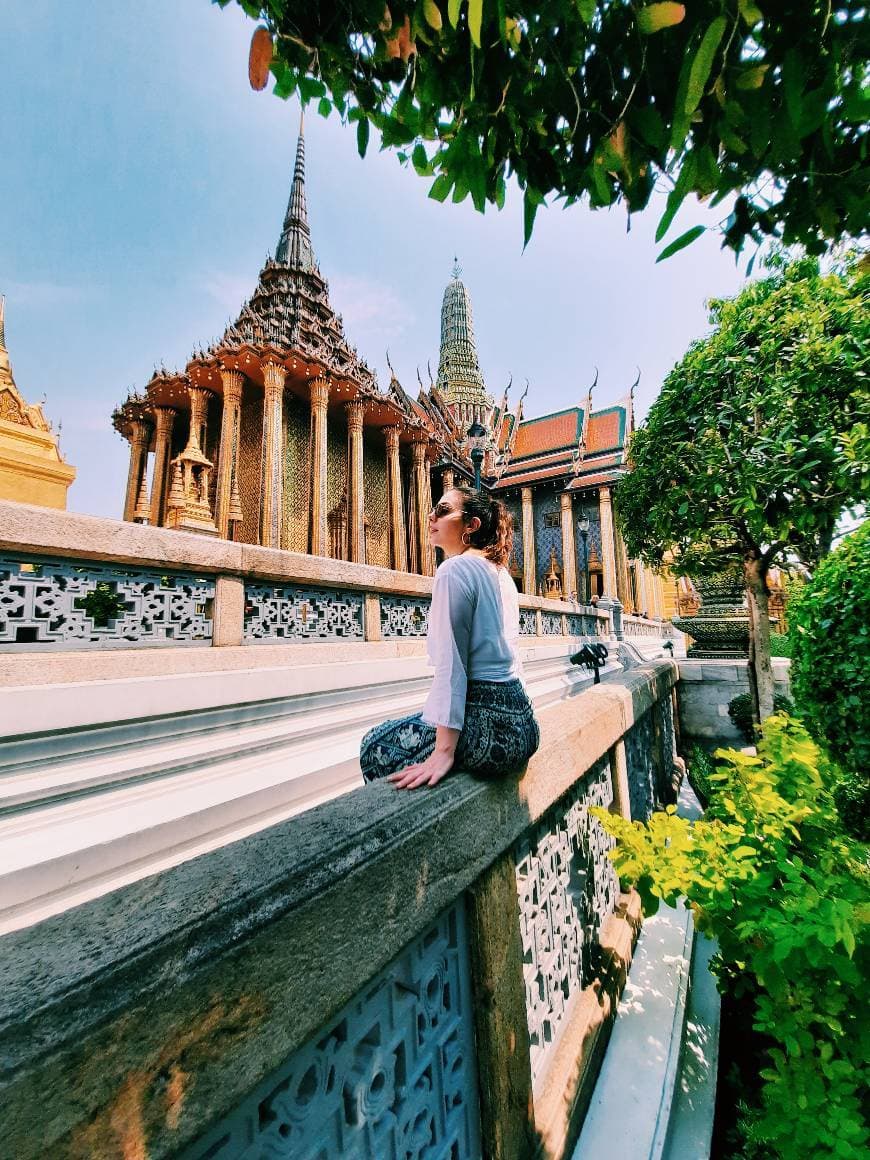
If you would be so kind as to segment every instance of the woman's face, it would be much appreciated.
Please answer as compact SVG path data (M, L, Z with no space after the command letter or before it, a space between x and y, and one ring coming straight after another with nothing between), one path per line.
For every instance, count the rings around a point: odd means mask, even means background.
M449 489L442 497L429 514L429 526L430 540L433 546L441 548L447 557L461 553L467 546L461 538L466 530L474 531L472 527L463 521L463 496L455 489Z

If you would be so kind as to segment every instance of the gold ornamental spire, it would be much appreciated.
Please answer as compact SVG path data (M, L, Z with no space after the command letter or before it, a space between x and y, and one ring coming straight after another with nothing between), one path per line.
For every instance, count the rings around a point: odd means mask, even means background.
M5 343L5 296L0 294L0 382L6 381L14 384L8 352Z

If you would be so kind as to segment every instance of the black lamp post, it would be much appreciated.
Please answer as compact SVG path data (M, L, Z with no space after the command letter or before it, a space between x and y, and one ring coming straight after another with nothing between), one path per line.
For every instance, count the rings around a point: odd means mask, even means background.
M470 456L474 469L474 489L479 491L481 484L481 468L484 456L484 444L487 432L483 425L476 420L470 427L467 434L471 445Z
M588 605L590 596L589 589L588 548L588 538L590 527L590 520L585 515L578 519L577 524L578 529L583 545L583 601L584 605Z

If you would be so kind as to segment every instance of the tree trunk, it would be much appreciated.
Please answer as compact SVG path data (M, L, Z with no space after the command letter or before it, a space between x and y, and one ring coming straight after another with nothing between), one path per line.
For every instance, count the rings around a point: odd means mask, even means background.
M750 617L750 682L753 687L753 694L760 723L774 713L774 687L770 647L770 628L767 583L767 567L756 556L747 556L744 560L744 573L747 586Z

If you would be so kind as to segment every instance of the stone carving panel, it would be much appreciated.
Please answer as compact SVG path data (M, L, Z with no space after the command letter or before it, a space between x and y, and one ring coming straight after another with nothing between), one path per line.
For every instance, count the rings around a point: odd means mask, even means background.
M537 636L537 618L535 609L521 608L519 616L519 631L521 636Z
M404 638L421 638L426 636L428 629L428 621L431 599L405 596L380 596L380 609L381 630L383 639Z
M245 642L273 642L283 640L299 643L306 641L364 640L362 593L287 585L247 584L245 590Z
M43 559L25 559L6 555L0 556L0 651L40 648L76 649L157 645L208 644L212 636L212 604L215 588L213 579L116 566Z
M561 614L557 613L543 612L541 617L542 629L542 635L547 636L562 636L562 619Z
M670 779L673 750L673 722L670 698L665 698L641 717L626 734L625 741L631 812L632 819L646 821L655 810L663 807L672 797ZM665 728L656 728L655 713Z
M614 911L618 898L618 880L606 852L614 845L599 822L589 815L588 806L610 807L613 795L609 760L603 757L582 781L516 844L515 850L532 1073L535 1080L541 1075L575 999L592 980L598 967L601 923Z
M358 1160L469 1160L480 1155L478 1099L468 952L462 903L450 907L428 930L385 969L316 1036L296 1052L232 1114L186 1155L186 1160Z

